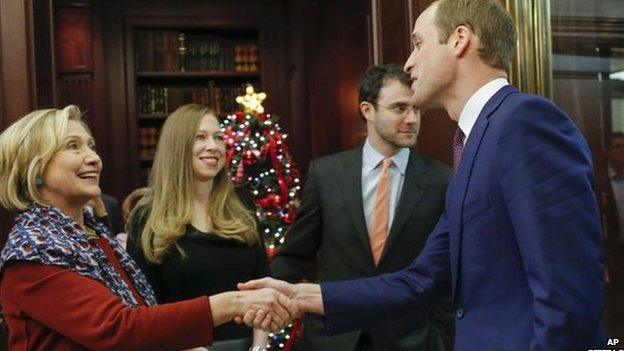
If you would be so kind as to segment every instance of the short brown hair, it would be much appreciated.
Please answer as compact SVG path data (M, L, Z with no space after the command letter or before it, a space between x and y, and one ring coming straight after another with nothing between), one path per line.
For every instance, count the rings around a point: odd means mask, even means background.
M395 79L408 88L411 86L411 77L404 71L402 67L393 63L382 66L375 66L369 67L361 79L359 87L359 95L358 97L359 103L366 101L376 105L381 90L390 79Z
M516 32L514 23L510 15L498 0L439 0L435 22L440 31L440 43L446 43L453 32L457 27L463 25L468 27L476 33L483 46L479 48L480 56L485 63L494 68L509 70L512 59L515 54Z

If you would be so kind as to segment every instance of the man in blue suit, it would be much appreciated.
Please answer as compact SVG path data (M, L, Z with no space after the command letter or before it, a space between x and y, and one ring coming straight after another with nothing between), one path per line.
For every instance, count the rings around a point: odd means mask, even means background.
M453 143L456 173L447 190L445 210L421 254L404 270L371 278L340 282L294 285L269 279L240 284L243 289L270 286L278 288L297 301L302 311L324 314L327 330L336 333L357 329L374 329L377 323L409 313L419 313L451 291L456 311L455 350L583 350L602 344L600 322L603 304L603 276L601 230L590 152L584 139L572 121L550 101L540 97L520 93L508 84L506 72L513 57L516 37L513 21L497 0L441 0L432 4L417 19L412 36L414 49L404 67L411 76L414 104L426 108L443 107L459 125ZM244 317L246 323L259 316L250 311Z

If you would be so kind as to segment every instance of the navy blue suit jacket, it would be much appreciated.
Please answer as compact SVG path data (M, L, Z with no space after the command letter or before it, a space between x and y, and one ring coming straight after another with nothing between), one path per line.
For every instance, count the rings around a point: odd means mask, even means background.
M456 311L455 350L582 350L602 343L600 323L603 304L603 275L601 226L594 186L592 163L588 146L573 122L551 102L543 98L519 93L513 86L506 86L497 92L486 104L469 135L457 173L447 189L445 210L421 254L404 270L376 277L337 283L322 283L322 289L327 329L337 333L357 328L373 329L378 322L408 313L418 313L442 297L451 287Z

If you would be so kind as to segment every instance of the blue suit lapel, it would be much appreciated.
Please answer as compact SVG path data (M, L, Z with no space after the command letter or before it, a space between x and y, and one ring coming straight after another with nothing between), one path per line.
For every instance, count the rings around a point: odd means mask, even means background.
M469 183L476 154L479 150L483 137L486 133L490 118L508 95L517 91L513 86L509 85L500 89L486 104L479 115L471 131L463 151L456 175L450 185L451 189L450 204L447 205L448 211L447 210L450 230L450 243L452 287L453 297L455 294L459 274L459 264L461 255L463 206Z

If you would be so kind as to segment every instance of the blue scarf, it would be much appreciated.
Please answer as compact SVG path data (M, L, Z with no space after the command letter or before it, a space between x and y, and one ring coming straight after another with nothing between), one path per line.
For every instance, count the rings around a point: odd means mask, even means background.
M28 210L19 213L16 218L16 223L9 235L5 246L0 255L0 275L5 264L12 261L33 262L38 264L59 266L73 271L83 276L99 281L115 294L126 306L133 307L139 306L138 302L134 297L130 288L123 280L121 276L109 262L104 252L99 246L90 244L88 234L71 218L56 208L32 203ZM119 244L105 225L96 220L90 212L84 210L84 221L86 226L94 229L101 237L106 239L114 251L122 267L147 305L152 306L157 304L155 294L138 266Z

